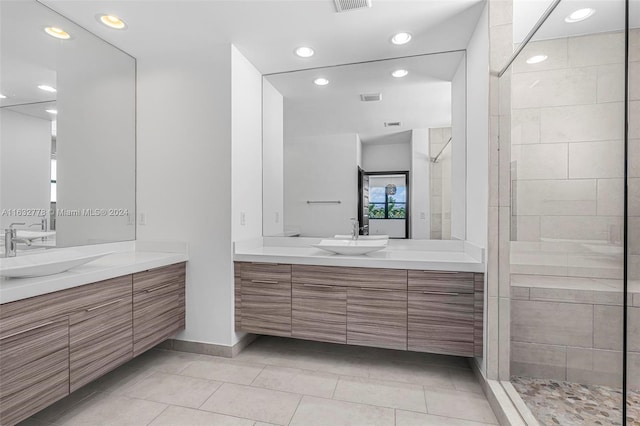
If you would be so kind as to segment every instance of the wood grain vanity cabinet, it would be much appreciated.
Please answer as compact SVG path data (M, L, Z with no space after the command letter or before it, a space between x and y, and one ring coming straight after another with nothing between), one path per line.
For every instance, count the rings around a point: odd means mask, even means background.
M465 356L482 355L483 330L484 278L481 273L370 268L235 262L235 314L237 330L259 334L275 335L338 343Z
M69 315L70 392L72 392L110 371L129 360L133 358L132 323L132 275L116 278L97 283L102 287L108 287L113 290L108 294L97 291L95 286L87 291L91 297L91 303Z
M408 271L408 350L465 356L470 357L474 355L474 311L475 307L474 288L474 274L461 272Z
M132 275L124 276L3 304L0 309L0 425L13 425L29 417L77 389L117 367L150 346L150 342L158 343L184 327L184 292L185 264L181 263ZM136 324L139 332L138 352L134 353L134 333ZM136 318L135 296L139 302Z
M241 317L241 329L247 332L287 337L291 335L291 265L252 263L244 263L240 268L241 286L240 295Z
M185 262L173 265L157 268L142 272L133 274L133 357L137 356L161 342L185 327Z

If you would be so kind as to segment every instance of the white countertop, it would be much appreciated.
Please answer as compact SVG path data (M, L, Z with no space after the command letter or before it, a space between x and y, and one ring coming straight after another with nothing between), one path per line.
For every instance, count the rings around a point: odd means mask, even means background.
M89 263L75 267L65 272L53 275L28 278L0 278L0 304L6 303L100 281L172 264L187 261L188 257L185 244L157 244L128 242L123 243L94 245L73 248L79 250L84 250L90 253L115 252Z
M390 240L388 247L383 250L364 255L350 256L333 254L329 252L310 246L321 239L299 238L292 238L286 239L265 237L262 241L235 243L234 261L334 266L381 268L428 270L439 270L469 272L484 272L484 265L480 257L473 256L465 249L467 244L463 241L417 242L413 244L406 240L400 241Z

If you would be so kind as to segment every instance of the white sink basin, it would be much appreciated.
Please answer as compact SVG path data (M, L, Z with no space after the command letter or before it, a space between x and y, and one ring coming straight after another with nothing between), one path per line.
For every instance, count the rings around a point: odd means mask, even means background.
M324 239L326 240L321 240L319 244L314 244L313 246L333 253L345 255L362 255L384 249L387 245L387 240L380 239L376 240L338 240Z
M390 236L386 235L360 235L358 238L359 242L361 240L388 240ZM344 234L344 235L340 234L338 235L334 235L335 240L336 239L347 240L351 240L351 235Z
M0 276L16 278L21 277L34 277L51 275L63 272L75 267L92 261L114 252L107 252L96 254L89 254L75 250L63 249L58 250L47 250L42 252L8 258L0 258Z

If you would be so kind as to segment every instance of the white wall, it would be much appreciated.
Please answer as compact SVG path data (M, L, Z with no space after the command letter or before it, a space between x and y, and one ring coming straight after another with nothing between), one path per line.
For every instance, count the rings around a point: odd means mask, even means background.
M179 339L225 345L231 345L233 341L233 271L231 243L232 224L231 209L231 121L231 50L229 45L213 46L206 52L200 52L196 55L187 52L182 56L164 56L156 58L141 58L138 62L138 209L146 218L146 225L138 224L138 240L175 240L189 242L189 261L187 265L186 306L186 330L178 335Z
M41 209L46 212L47 219L50 203L50 170L51 148L51 121L46 120L15 112L2 107L0 111L0 210L9 209ZM2 213L0 221L0 229L6 229L13 222L30 224L39 223L41 217L9 214Z
M262 149L263 159L263 235L280 235L284 230L284 150L283 128L284 124L283 97L267 80L263 78L263 145Z
M135 60L108 44L84 35L74 40L74 49L61 50L57 71L57 137L56 141L57 173L57 209L126 209L131 216L56 216L56 242L58 246L68 246L136 239L134 226L136 190L136 159L135 154L136 110Z
M481 247L487 247L488 184L488 146L489 128L488 124L489 86L489 55L488 22L487 11L485 7L467 49L467 86L470 90L467 95L467 152L469 160L467 164L466 189L467 202L466 206L467 240Z
M362 167L366 172L383 171L408 171L411 167L411 149L409 141L408 142L386 144L374 143L370 144L364 143L362 147Z
M452 112L451 173L451 238L464 240L466 237L466 195L467 189L466 185L467 165L467 143L466 139L467 131L466 115L467 95L466 91L467 87L474 88L472 85L467 86L466 81L465 59L463 59L460 64L452 80ZM473 161L477 161L473 156Z
M233 241L240 241L262 236L262 80L262 75L238 50L235 46L231 46L231 102L232 116L231 120L232 150L232 237Z
M358 192L357 187L357 139L354 133L300 138L293 140L285 139L285 155L284 160L285 180L284 184L285 202L285 229L299 231L302 236L325 236L350 233L351 229L350 217L357 217ZM340 201L340 204L307 204L307 200L314 201Z
M386 219L370 219L369 224L370 235L387 235L392 238L405 238L405 220L399 219L390 220Z
M412 131L411 150L411 172L410 176L411 184L411 194L410 201L412 214L410 218L410 237L416 239L429 239L431 234L430 227L430 164L429 141L429 129L415 129Z

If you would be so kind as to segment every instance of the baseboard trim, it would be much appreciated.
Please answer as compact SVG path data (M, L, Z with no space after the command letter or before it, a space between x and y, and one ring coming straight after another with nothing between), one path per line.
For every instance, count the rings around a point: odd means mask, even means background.
M236 356L247 346L255 340L258 336L251 334L245 334L234 346L229 346L198 342L187 341L174 339L169 339L156 346L158 348L190 353L229 358L232 358Z
M500 425L525 426L540 426L538 422L513 387L510 382L502 382L494 380L488 380L478 364L477 358L473 358L470 363L475 374Z

